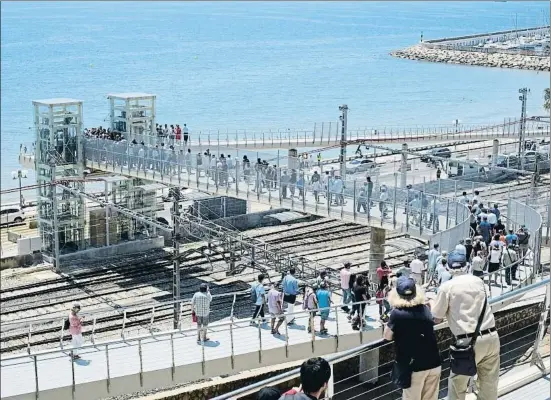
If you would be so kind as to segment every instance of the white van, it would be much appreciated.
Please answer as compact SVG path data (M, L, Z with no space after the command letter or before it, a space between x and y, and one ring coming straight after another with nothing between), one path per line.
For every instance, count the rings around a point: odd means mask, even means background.
M0 224L14 224L22 223L25 219L25 214L22 208L18 205L6 205L1 207L0 212Z

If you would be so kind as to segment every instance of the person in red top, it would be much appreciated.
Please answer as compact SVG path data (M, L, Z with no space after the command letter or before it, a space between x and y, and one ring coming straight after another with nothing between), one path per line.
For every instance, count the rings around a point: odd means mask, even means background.
M383 286L388 285L389 281L388 282L388 277L392 272L391 268L387 265L385 261L382 261L376 272L379 280L379 283Z
M181 140L181 134L182 132L180 127L177 123L176 128L176 134L175 134L177 142L180 142Z

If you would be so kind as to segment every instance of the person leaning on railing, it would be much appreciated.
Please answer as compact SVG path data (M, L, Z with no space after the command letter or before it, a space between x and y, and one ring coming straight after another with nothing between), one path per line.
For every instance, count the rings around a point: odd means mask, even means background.
M476 368L478 395L478 399L491 400L497 399L497 390L500 367L500 341L495 326L495 320L491 308L487 304L487 297L483 280L467 272L467 266L460 263L452 263L449 269L454 277L440 286L437 296L431 308L435 323L441 323L445 317L455 341L454 348L459 349L464 349L471 345L474 335L474 361ZM468 386L471 376L457 373L452 364L452 371L449 378L448 387L448 400L465 400Z

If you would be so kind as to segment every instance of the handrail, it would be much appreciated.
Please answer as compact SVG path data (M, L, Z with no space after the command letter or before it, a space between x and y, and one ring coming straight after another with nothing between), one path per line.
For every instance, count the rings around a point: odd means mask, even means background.
M364 304L368 305L376 303L376 299L369 299L371 300L351 303L340 303L336 305L328 307L309 310L303 310L291 313L287 313L284 315L291 316L310 315L311 312L317 312L329 309L335 309L336 313L338 308L339 308L356 304ZM119 340L110 340L98 342L94 344L87 344L80 347L79 349L95 348L102 345L109 344L117 344L133 342L151 338L150 334L146 335L141 335ZM9 360L25 358L30 356L52 354L63 352L63 350L57 349L48 349L46 350L40 350L35 352L31 352L27 354L20 354L3 357L2 360ZM237 321L217 322L209 325L209 328L215 327L230 326L240 323L254 322L262 318L248 318ZM183 333L196 332L196 328L190 328L188 329L174 329L162 332L155 333L155 339L172 335L175 333Z
M300 376L300 367L283 373L249 385L216 397L210 400L228 400L254 391L269 386ZM386 343L392 343L383 339L379 339L338 354L332 355L324 358L329 362L334 363L340 362L364 352L366 350L378 347ZM510 292L491 299L487 302L491 305L500 304L511 297L520 295L543 286L549 285L551 281L548 277L547 279L541 281L516 290L515 292ZM440 329L446 322L445 321L435 327L436 330Z
M80 315L85 316L92 316L98 314L111 312L118 313L122 313L126 311L137 309L143 307L145 308L154 307L158 308L175 304L180 304L191 303L191 299L181 299L179 300L174 300L158 303L160 302L139 302L124 306L114 308L112 307L108 307L81 312ZM59 316L57 317L31 319L26 319L14 321L2 322L2 332L6 326L21 325L41 323L54 322L66 318ZM212 295L213 298L219 298L240 295L244 295L249 293L249 290L235 292L218 294Z

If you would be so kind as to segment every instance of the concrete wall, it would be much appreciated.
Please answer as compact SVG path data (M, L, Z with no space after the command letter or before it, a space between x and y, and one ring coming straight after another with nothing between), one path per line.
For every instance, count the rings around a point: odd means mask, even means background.
M38 252L33 254L21 255L10 257L1 258L0 263L0 270L3 269L13 268L26 267L39 264L43 262L42 253Z
M211 220L245 214L247 213L247 202L246 200L230 197L221 196L217 197L207 198L194 201L192 207L192 214L206 220Z
M142 252L163 247L164 245L164 238L160 236L157 237L120 243L116 245L105 247L92 248L85 250L60 256L60 261L65 264L78 260L87 259L96 259L126 254L130 254Z
M218 219L213 222L223 227L230 229L244 230L256 228L261 226L265 226L272 225L277 223L277 221L273 219L269 223L267 220L263 220L264 216L280 213L288 210L283 208L279 208L260 212L247 214L231 217Z

